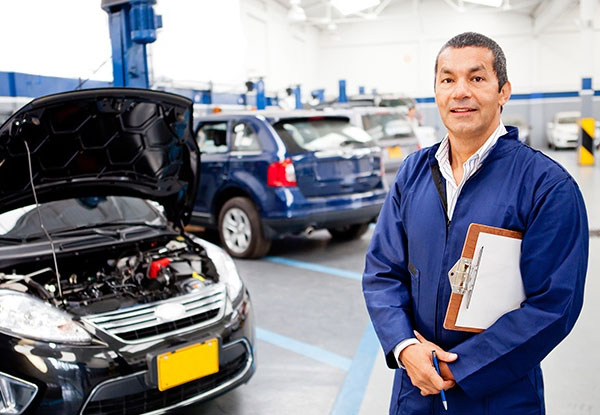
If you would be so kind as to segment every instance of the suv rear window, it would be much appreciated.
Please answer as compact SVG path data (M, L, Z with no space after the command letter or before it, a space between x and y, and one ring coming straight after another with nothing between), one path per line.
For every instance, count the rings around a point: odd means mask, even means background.
M352 126L347 118L316 117L314 118L303 118L282 120L274 124L274 128L286 146L289 153L294 154L309 151L319 151L345 148L368 147L375 145L373 138L362 129Z

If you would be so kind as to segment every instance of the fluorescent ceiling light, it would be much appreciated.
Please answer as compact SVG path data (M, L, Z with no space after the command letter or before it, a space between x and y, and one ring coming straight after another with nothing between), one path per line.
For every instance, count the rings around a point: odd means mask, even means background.
M380 0L331 0L331 4L337 9L344 15L353 14L372 7L376 6L380 4Z
M492 7L499 7L503 4L503 0L462 0L465 2L477 4Z
M303 8L296 5L297 6L292 6L288 13L288 19L294 22L302 22L307 20L307 18L305 12Z

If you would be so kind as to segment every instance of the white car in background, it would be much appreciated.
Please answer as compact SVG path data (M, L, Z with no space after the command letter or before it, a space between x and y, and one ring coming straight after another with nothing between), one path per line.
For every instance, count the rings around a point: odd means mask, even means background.
M547 124L547 134L548 146L555 149L564 148L577 148L579 137L579 126L578 121L581 117L581 113L577 111L570 111L568 112L557 112L554 116L553 120ZM600 148L600 123L596 121L595 126L594 141L596 150Z

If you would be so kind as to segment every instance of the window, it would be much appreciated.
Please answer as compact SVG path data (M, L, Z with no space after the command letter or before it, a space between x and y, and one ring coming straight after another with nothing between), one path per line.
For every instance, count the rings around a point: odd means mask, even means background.
M347 118L321 117L314 117L312 118L300 118L283 120L274 124L274 128L284 142L289 153L296 154L306 151L316 151L346 148L353 148L373 146L374 142L372 137L368 135L365 131L356 127L352 126Z
M234 126L233 131L232 147L232 151L260 151L261 147L256 133L250 125L246 123L239 123Z
M226 138L227 136L227 122L219 122L217 123L207 123L202 125L198 131L196 139L197 139L198 145L202 153L211 154L220 153L224 153L228 151Z

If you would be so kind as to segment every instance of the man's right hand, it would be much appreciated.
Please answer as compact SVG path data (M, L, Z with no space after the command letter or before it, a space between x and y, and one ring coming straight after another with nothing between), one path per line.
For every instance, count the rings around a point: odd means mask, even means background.
M458 358L457 354L446 352L438 346L426 340L419 335L418 338L422 343L407 346L400 354L400 361L405 368L410 379L413 385L419 388L423 396L434 394L439 394L441 389L447 390L456 385L450 372L448 375L443 369L442 374L445 378L438 375L432 361L432 351L435 350L437 357L440 362L450 362L454 361Z

